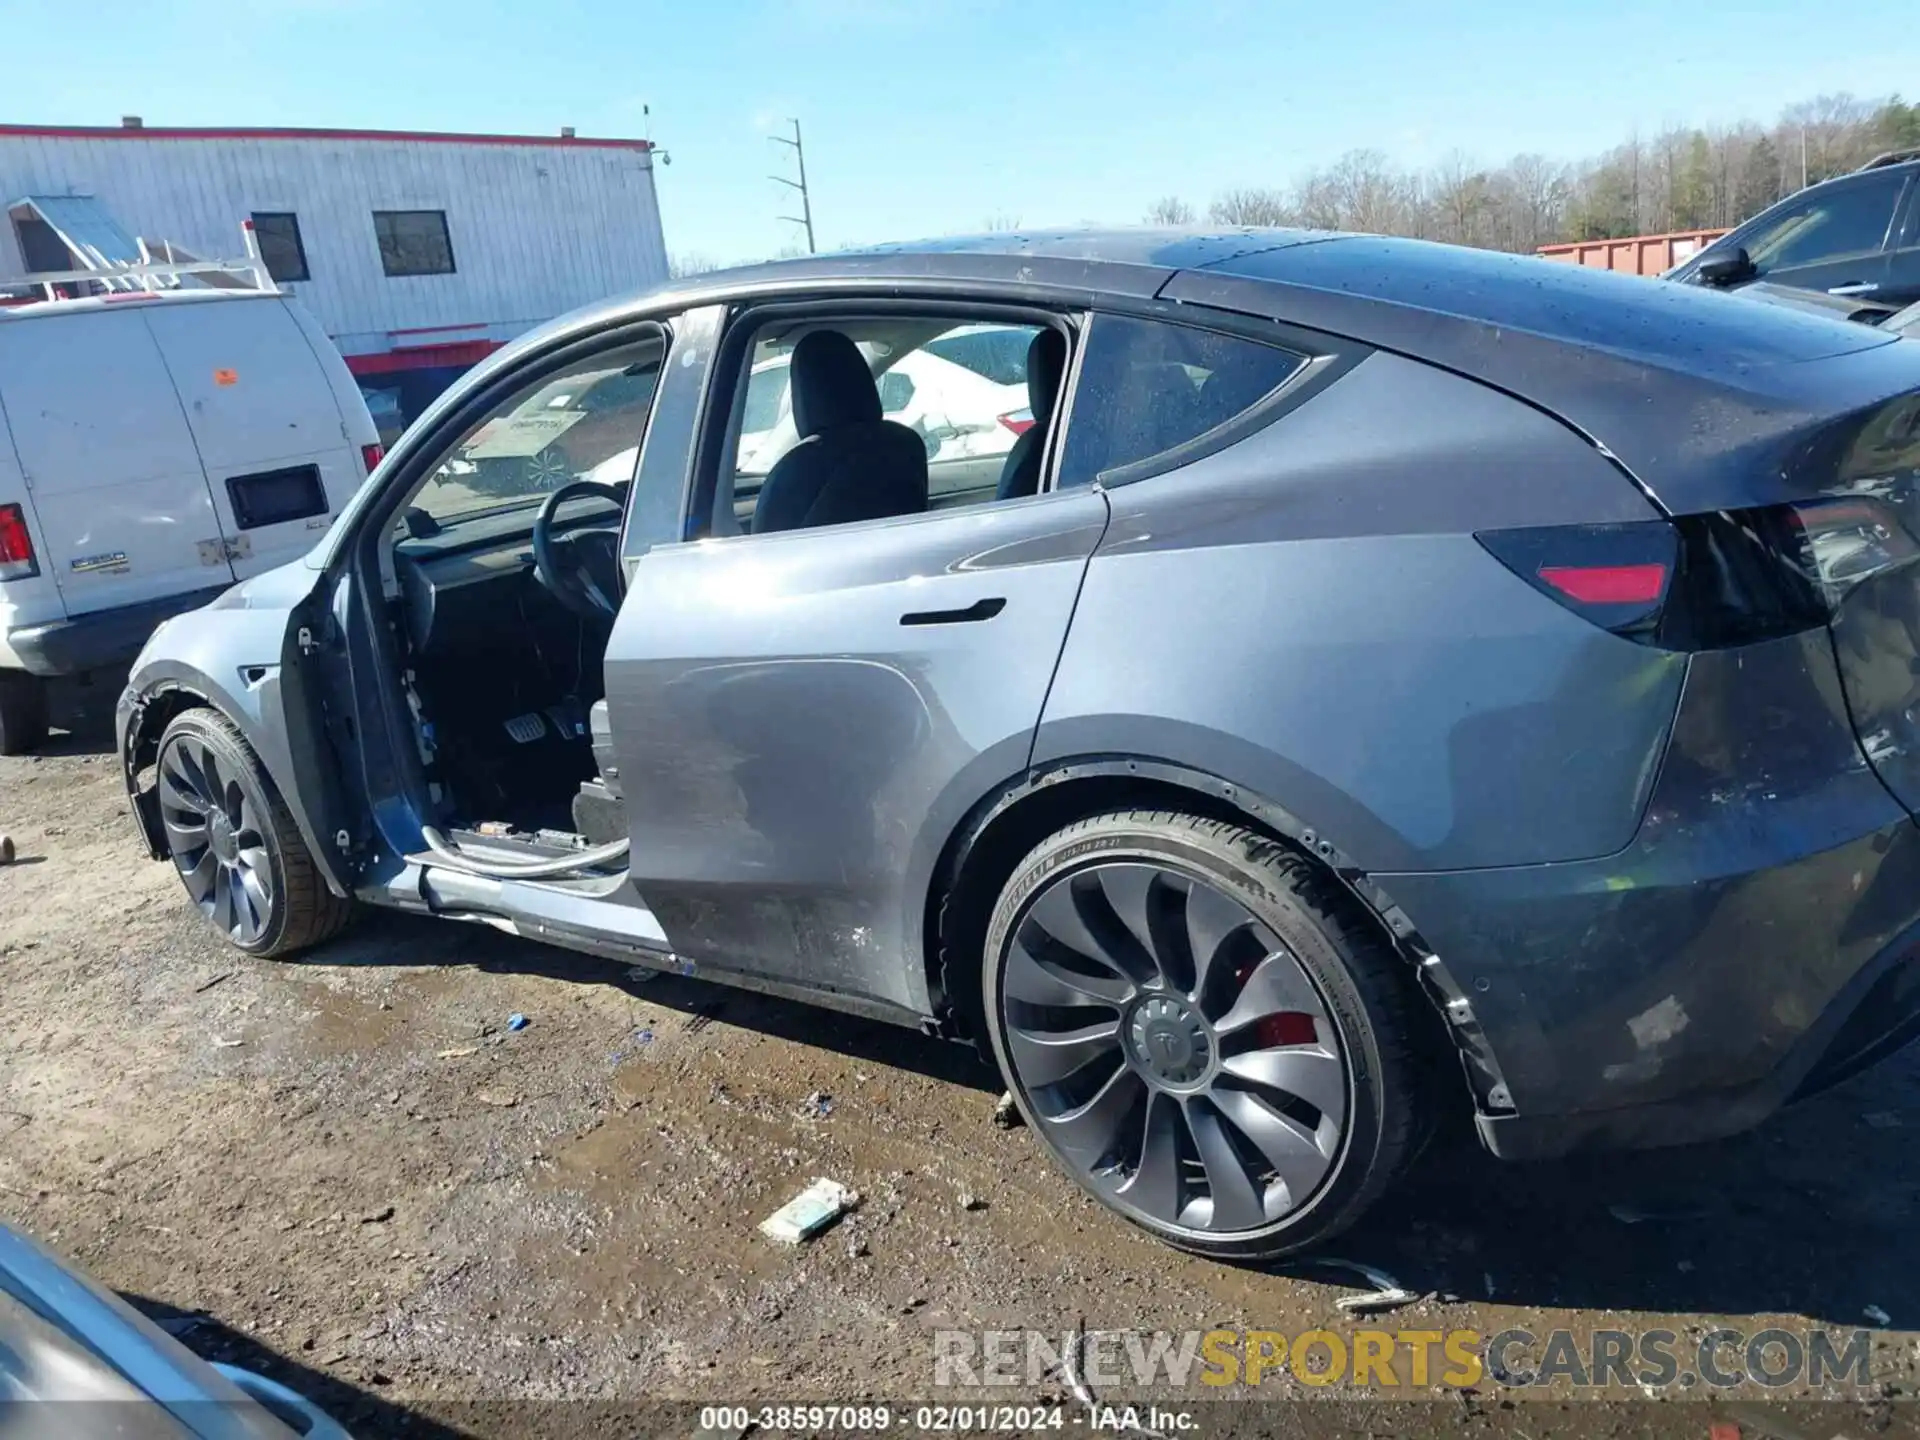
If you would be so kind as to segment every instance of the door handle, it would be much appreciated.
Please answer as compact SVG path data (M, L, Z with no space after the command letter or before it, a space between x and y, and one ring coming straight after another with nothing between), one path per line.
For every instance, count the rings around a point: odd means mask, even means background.
M989 620L999 614L1005 607L1006 601L1002 596L979 600L967 608L906 613L901 618L901 624L907 626L919 626L976 622Z
M1828 289L1827 294L1838 296L1846 296L1868 294L1876 291L1879 287L1878 283L1868 282L1849 282Z

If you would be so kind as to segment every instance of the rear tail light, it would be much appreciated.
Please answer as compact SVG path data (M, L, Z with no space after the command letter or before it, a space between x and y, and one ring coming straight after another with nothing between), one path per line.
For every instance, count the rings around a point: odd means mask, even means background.
M33 544L26 524L22 505L15 503L0 505L0 581L31 578L38 575L39 570Z
M1675 529L1664 521L1629 524L1532 528L1481 533L1476 537L1486 549L1537 590L1607 630L1633 638L1651 640L1659 626L1681 547Z
M1031 429L1035 422L1035 418L1030 408L1024 408L997 416L998 423L1017 436Z
M1486 549L1537 590L1603 628L1639 643L1680 651L1720 650L1827 625L1846 587L1920 552L1906 528L1873 501L1846 499L1682 516L1670 521L1481 532L1476 537Z
M370 476L384 457L384 446L378 442L361 446L361 451L365 472Z

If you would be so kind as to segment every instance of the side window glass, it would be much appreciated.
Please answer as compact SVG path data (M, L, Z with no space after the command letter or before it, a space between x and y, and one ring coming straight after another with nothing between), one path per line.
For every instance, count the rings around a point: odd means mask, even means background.
M1883 181L1848 186L1817 197L1772 221L1747 247L1755 266L1763 272L1875 252L1883 245L1901 189L1901 177L1892 174Z
M546 378L503 403L452 447L413 499L412 506L442 525L485 511L538 503L548 492L578 479L618 485L631 480L660 371L662 344L652 341L610 352Z
M1304 356L1262 343L1180 325L1130 317L1098 315L1090 327L1070 415L1058 483L1061 488L1088 484L1106 473L1153 458L1197 438L1239 416L1289 379L1304 364Z
M790 368L795 345L808 329L832 329L852 341L869 373L883 420L913 432L926 456L928 507L934 509L993 500L1017 439L1034 424L1026 382L1026 358L1039 326L996 322L965 322L929 316L856 317L799 328L766 328L751 349L730 474L731 508L719 506L715 521L722 534L752 527L765 477L804 441L793 411Z
M911 376L899 370L890 370L880 377L878 387L883 415L893 416L907 409L914 397L915 387Z

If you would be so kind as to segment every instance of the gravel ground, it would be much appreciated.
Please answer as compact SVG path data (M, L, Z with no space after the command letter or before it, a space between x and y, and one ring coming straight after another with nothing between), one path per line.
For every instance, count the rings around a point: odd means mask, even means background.
M219 943L188 908L171 870L138 853L105 724L106 687L63 702L69 725L39 758L0 759L0 820L21 858L0 872L0 1217L48 1241L153 1313L174 1318L189 1345L287 1379L366 1434L694 1433L698 1415L659 1404L1059 1399L1069 1431L1088 1428L1065 1380L963 1393L932 1387L935 1330L1353 1329L1333 1303L1354 1287L1328 1271L1252 1269L1192 1260L1140 1236L1076 1195L1026 1133L991 1123L997 1085L967 1051L896 1030L672 976L655 978L470 926L371 915L341 940L297 963L253 962ZM1686 1150L1521 1167L1445 1149L1335 1250L1385 1269L1427 1298L1383 1318L1387 1329L1641 1329L1861 1326L1871 1306L1891 1319L1877 1337L1872 1384L1809 1402L1798 1385L1780 1391L1520 1392L1493 1385L1418 1402L1341 1399L1273 1375L1259 1395L1314 1403L1223 1405L1197 1412L1195 1433L1706 1435L1715 1421L1787 1440L1908 1433L1920 1315L1920 1178L1909 1156L1920 1127L1920 1058L1909 1054L1734 1141ZM858 1188L860 1209L808 1247L778 1248L754 1226L817 1174Z

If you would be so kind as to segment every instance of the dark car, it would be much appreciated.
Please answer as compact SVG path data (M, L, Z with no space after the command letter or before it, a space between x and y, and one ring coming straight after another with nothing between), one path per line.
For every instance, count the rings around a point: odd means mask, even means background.
M1668 272L1665 278L1721 288L1738 288L1758 281L1882 303L1892 310L1920 300L1920 152L1902 151L1882 156L1856 172L1813 185L1773 205Z
M1395 1177L1443 1115L1468 1113L1499 1156L1694 1140L1740 1129L1904 1041L1920 1007L1920 348L1867 327L1680 286L1405 240L1280 231L1151 233L1022 235L900 246L705 276L573 314L515 343L458 383L409 431L307 561L254 579L155 634L119 703L119 738L142 837L241 950L282 955L333 936L358 901L467 921L971 1040L991 1055L1040 1142L1100 1202L1175 1244L1226 1257L1286 1253L1352 1220ZM980 324L1023 330L1032 418L995 477L929 498L925 446L883 417L878 380L905 356ZM556 415L552 396L611 373L627 378L630 477L475 491L468 452ZM797 440L736 494L748 377L786 356Z

